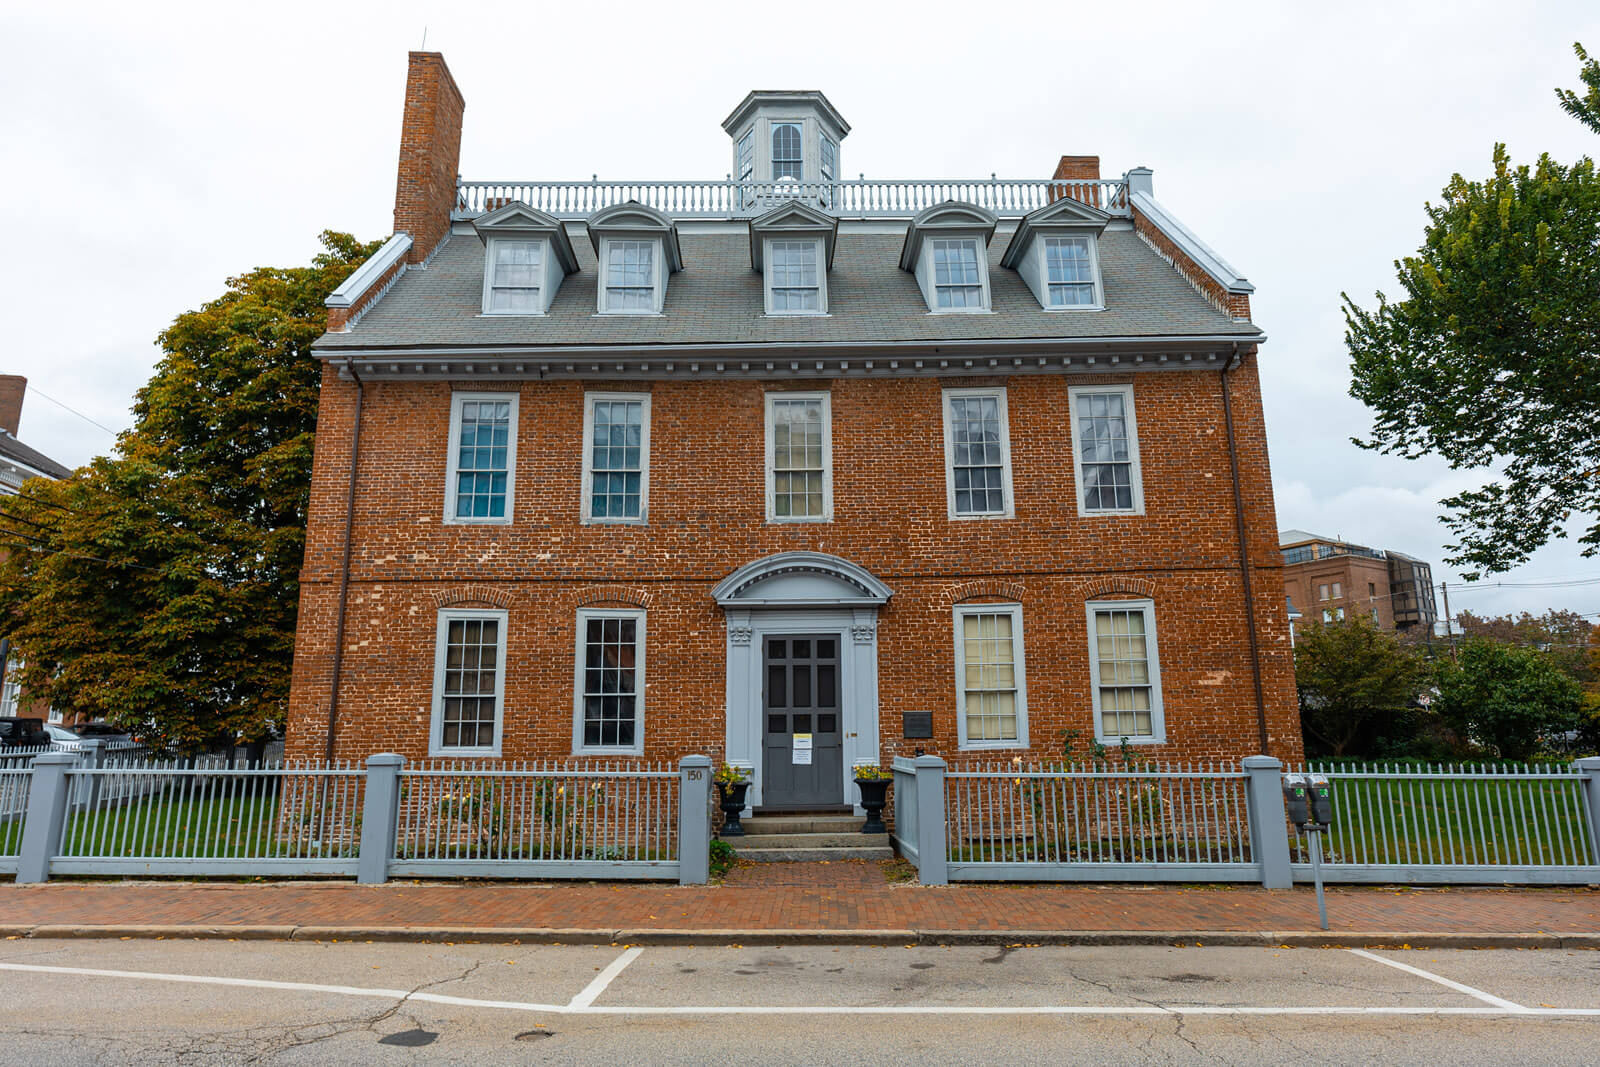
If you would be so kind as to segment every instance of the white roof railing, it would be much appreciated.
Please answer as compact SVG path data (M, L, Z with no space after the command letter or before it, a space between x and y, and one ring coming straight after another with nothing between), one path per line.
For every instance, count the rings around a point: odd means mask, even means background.
M565 220L579 220L604 207L634 200L679 219L732 219L752 217L799 198L839 218L907 218L928 207L951 200L971 202L1001 217L1020 217L1062 198L1072 198L1122 217L1130 214L1127 183L1122 179L1084 180L1064 179L989 179L850 180L833 182L798 182L788 179L775 182L697 181L458 181L454 219L469 219L515 200Z

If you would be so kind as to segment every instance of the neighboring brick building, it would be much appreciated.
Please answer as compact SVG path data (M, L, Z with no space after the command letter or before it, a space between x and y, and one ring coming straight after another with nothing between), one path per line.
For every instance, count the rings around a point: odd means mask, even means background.
M20 441L18 437L21 414L26 392L27 379L19 375L0 375L0 496L16 495L28 479L39 477L60 479L71 475L69 469ZM42 699L30 699L16 682L16 663L11 659L9 639L0 634L0 716L35 716L55 722L61 721L60 713L52 713Z
M1059 756L1065 730L1082 757L1095 737L1159 758L1297 757L1301 751L1257 367L1261 331L1248 318L1249 284L1154 202L1150 170L1102 181L1096 157L1064 157L1053 179L902 182L841 181L840 144L851 128L820 92L752 92L727 120L734 182L454 184L463 99L438 54L412 53L393 239L330 299L330 331L316 345L324 372L289 726L289 754L527 757L706 753L756 767L753 801L766 807L832 805L854 797L849 767L911 753Z
M1284 563L1284 588L1290 603L1312 621L1333 622L1358 612L1368 615L1382 629L1391 630L1421 627L1430 632L1437 617L1430 565L1403 553L1375 549L1298 530L1284 530L1278 535Z

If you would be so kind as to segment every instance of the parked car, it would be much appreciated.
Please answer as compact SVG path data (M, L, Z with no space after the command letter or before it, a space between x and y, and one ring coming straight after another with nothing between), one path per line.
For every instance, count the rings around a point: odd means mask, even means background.
M44 746L51 743L51 738L45 727L45 722L42 718L9 716L0 718L0 747L29 747Z
M121 742L130 741L131 737L127 731L104 721L93 722L76 724L72 729L82 739L95 738L110 742Z
M75 751L80 747L82 739L79 734L61 725L46 723L44 728L48 735L49 743L59 750L68 751Z

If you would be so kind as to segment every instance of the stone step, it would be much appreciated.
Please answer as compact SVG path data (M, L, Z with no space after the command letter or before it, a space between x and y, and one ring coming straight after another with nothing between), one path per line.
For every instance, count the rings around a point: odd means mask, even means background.
M859 833L859 821L854 829L846 832L776 833L748 834L744 837L724 838L727 842L742 854L746 850L761 850L775 848L842 848L873 847L887 844L888 834L865 834Z
M737 838L728 840L733 845L739 859L755 862L831 862L847 860L864 860L873 861L894 859L894 855L885 838L878 838L885 842L878 846L850 847L799 847L767 848L748 850L741 847Z
M749 835L804 833L840 833L859 831L865 820L865 816L851 815L822 815L799 814L795 815L767 815L746 817L740 821Z

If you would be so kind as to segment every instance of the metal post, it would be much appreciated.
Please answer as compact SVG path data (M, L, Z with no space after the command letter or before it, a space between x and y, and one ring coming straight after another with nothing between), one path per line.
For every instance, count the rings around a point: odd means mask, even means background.
M1579 775L1590 848L1589 863L1600 867L1600 757L1586 757L1574 761L1574 766Z
M76 796L72 798L72 808L74 812L97 810L103 780L101 776L92 774L80 776L78 788L75 790ZM82 741L78 750L79 766L85 769L98 769L104 766L106 755L106 742L99 738L89 738Z
M366 763L365 791L359 852L357 882L363 884L380 884L386 882L395 847L398 817L400 774L405 762L404 757L393 753L379 753L369 757Z
M1321 829L1307 829L1310 840L1314 883L1321 929L1328 930L1329 926L1321 869L1322 850L1321 845Z
M19 852L16 880L18 884L48 881L50 864L60 843L67 813L69 781L67 771L76 764L76 753L56 752L38 755L32 762L28 810Z
M1282 763L1274 757L1257 755L1245 757L1241 763L1247 775L1247 813L1251 835L1252 855L1261 868L1261 884L1265 889L1292 889L1293 881L1290 865L1289 841L1281 779Z
M917 819L919 880L926 885L948 885L948 858L946 838L946 795L945 784L946 762L938 756L915 757Z
M691 755L680 759L678 848L680 884L706 884L709 880L709 852L711 836L710 799L712 779L712 761L705 755Z

